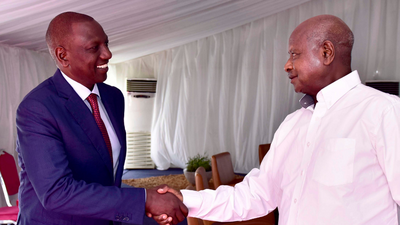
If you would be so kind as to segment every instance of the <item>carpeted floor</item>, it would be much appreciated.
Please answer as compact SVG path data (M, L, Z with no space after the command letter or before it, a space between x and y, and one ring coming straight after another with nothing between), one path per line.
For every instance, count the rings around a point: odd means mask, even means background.
M185 177L184 174L172 174L168 175L159 176L143 178L131 179L126 179L122 180L123 183L129 187L147 188L151 188L156 187L163 184L166 184L171 187L178 190L183 189L194 189L193 185L191 185ZM213 188L213 182L212 177L209 182L209 186L212 190ZM243 175L235 175L237 179L243 179Z
M168 175L160 176L143 178L133 179L127 179L122 181L123 183L128 185L130 186L144 188L152 188L158 186L162 184L166 184L171 187L175 189L183 189L187 188L190 184L185 177L184 174L170 174L172 175Z

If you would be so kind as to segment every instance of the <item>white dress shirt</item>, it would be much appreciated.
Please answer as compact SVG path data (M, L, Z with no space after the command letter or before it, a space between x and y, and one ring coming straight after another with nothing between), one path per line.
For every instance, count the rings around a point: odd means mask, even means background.
M106 127L109 137L111 143L113 158L113 166L114 178L115 180L116 169L117 171L119 161L119 157L121 148L118 138L106 111L102 102L100 94L96 83L92 91L83 85L70 78L62 72L60 71L66 80L72 87L79 96L84 102L92 113L92 109L90 104L86 98L92 93L97 95L97 99L98 101L100 114L103 121Z
M269 152L258 169L254 169L236 187L222 186L215 191L209 190L198 192L183 190L184 203L189 209L189 216L218 221L246 220L262 216L279 206L279 225L331 225L398 225L397 206L400 202L400 101L398 97L381 92L361 84L357 70L349 74L324 88L316 96L318 102L314 109L314 102L306 96L300 101L304 107L288 115L275 134Z

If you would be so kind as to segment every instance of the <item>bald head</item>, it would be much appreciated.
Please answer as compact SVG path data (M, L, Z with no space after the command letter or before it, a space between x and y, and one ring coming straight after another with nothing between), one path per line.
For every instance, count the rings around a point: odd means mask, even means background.
M317 93L323 88L341 78L351 72L351 53L354 40L353 34L347 25L340 19L331 15L320 15L309 19L300 24L292 33L289 40L289 52L290 56L283 69L288 73L288 77L294 86L296 92L299 92L313 96L315 101Z
M46 40L50 53L54 59L56 59L54 51L55 48L60 45L63 46L65 40L69 38L72 33L72 24L76 23L94 21L94 19L87 15L74 12L65 12L56 16L50 23L47 30L46 35Z
M305 21L298 26L293 32L291 38L298 38L304 35L308 44L318 46L322 46L325 41L330 41L334 45L337 59L347 66L351 66L351 53L354 41L354 37L352 32L348 26L339 18L335 16L331 15L320 15L311 18Z

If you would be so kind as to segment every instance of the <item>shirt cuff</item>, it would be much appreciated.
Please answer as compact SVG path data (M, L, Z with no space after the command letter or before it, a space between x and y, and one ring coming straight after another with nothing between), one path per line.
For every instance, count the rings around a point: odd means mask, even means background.
M202 203L202 196L199 192L195 191L187 190L181 190L181 192L183 196L183 202L189 210L190 213L190 209L197 209L201 207Z

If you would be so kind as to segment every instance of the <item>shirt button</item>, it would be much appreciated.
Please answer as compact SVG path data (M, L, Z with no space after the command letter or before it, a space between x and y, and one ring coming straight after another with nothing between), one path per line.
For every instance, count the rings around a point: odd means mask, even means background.
M308 142L307 145L308 148L310 146L310 142Z
M294 203L296 204L297 203L297 199L294 199Z

